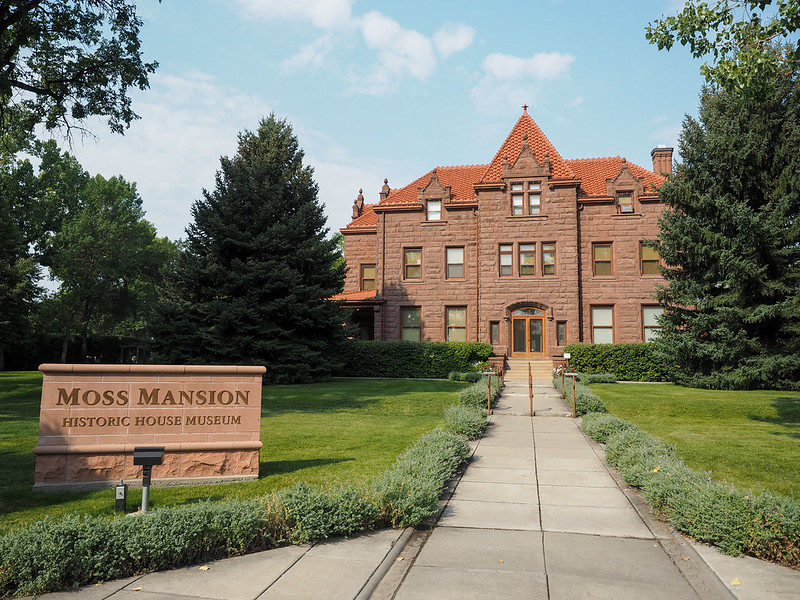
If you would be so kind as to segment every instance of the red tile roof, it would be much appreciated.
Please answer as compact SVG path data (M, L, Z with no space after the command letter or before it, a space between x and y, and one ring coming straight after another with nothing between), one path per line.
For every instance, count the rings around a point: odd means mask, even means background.
M502 164L505 156L510 166L514 164L522 148L523 136L527 134L529 147L540 164L544 164L544 156L546 152L551 164L553 178L562 179L574 179L575 175L552 144L539 127L525 110L504 142L480 180L482 182L498 182L502 180Z
M361 215L357 218L353 220L346 226L347 228L368 227L377 227L377 216L374 210L374 204L364 204L362 210Z
M365 290L346 292L339 293L331 297L331 300L357 301L372 300L379 299L375 289L371 290Z
M473 187L488 165L449 166L436 168L436 174L442 186L451 188L451 202L466 202L476 200L476 195ZM414 204L418 203L418 194L419 188L424 188L429 182L434 170L431 170L413 182L402 188L391 190L387 198L381 201L381 205L389 204L391 205Z
M570 160L565 161L575 174L581 181L581 196L606 196L606 179L614 179L620 172L624 160L621 156ZM664 180L663 176L654 173L634 163L626 162L633 176L642 177L646 194L656 194L655 187L661 185Z

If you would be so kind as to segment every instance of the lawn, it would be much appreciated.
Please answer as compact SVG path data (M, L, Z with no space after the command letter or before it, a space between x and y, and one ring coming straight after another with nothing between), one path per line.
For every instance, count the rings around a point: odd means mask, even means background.
M800 499L800 393L776 391L721 391L686 388L674 385L621 383L617 384L592 384L591 389L604 400L609 412L635 424L652 435L673 444L679 454L692 469L712 472L717 479L724 480L742 489L757 490L759 486Z
M300 482L324 485L340 482L364 483L387 468L402 451L424 433L442 423L444 409L455 401L464 384L447 381L383 380L351 379L317 384L264 387L262 397L260 476L256 481L219 485L164 488L152 486L150 496L150 507L184 504L206 499L245 498L256 496ZM13 528L48 515L59 515L72 512L88 514L114 514L113 489L90 492L46 493L32 491L35 459L32 450L37 443L39 407L42 375L37 372L0 372L0 531ZM131 489L128 498L128 508L133 511L141 502L141 491Z

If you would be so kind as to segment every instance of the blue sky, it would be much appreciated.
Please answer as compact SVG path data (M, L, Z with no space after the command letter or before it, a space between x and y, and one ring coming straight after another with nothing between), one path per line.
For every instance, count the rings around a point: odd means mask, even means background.
M392 187L402 187L435 166L488 163L522 112L522 103L565 159L620 155L649 169L650 151L660 143L676 147L684 114L697 115L701 63L681 47L662 53L643 39L647 23L678 11L682 3L676 0L538 0L495 2L472 0L377 2L358 0L162 0L141 0L137 9L145 22L141 32L145 58L161 63L147 91L133 93L135 111L141 116L122 137L109 133L100 121L88 125L97 137L76 141L73 151L88 171L106 176L119 175L136 182L148 217L162 235L180 239L191 219L190 208L204 188L212 189L220 156L235 154L237 132L256 129L260 118L272 112L289 120L315 174L332 232L346 225L360 187L369 203L377 200L384 177Z

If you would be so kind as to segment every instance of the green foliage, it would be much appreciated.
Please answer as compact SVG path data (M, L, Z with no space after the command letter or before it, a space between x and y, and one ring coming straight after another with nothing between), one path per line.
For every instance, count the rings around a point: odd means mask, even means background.
M466 388L462 389L459 395L459 404L477 409L486 409L490 403L489 396L490 392L487 377L484 376L477 382ZM493 376L491 379L491 406L494 406L495 402L501 393L502 389L498 378Z
M174 270L172 284L164 289L158 314L152 324L155 360L166 363L251 364L267 366L266 380L283 383L312 380L327 377L339 369L345 314L339 304L326 300L343 289L344 265L336 266L338 253L336 240L327 239L326 219L311 168L303 165L304 155L289 123L272 115L260 122L257 132L241 132L236 156L221 158L215 188L192 206L194 221L187 229L187 241Z
M575 412L576 416L582 416L591 413L605 413L607 410L601 398L596 395L586 386L581 383L576 381L575 386ZM571 377L566 377L563 386L561 377L554 377L553 384L564 396L566 405L571 408L573 397L572 382Z
M581 423L584 431L592 438L601 443L605 443L611 435L623 431L635 430L636 426L611 414L594 412L586 414L583 418Z
M128 90L132 88L144 89L148 88L148 76L156 70L157 62L143 63L140 49L139 30L143 22L136 14L136 4L123 0L108 0L88 2L74 2L67 0L46 0L39 2L14 0L3 3L0 25L0 118L6 125L13 116L20 131L30 131L41 122L47 130L59 129L69 135L71 129L92 116L105 116L112 131L120 133L138 116L132 110Z
M618 380L637 381L665 381L665 371L662 366L661 357L652 343L606 344L593 344L578 343L565 346L565 352L570 353L569 366L571 370L586 374L613 373Z
M456 404L447 408L445 412L445 420L443 427L447 432L462 436L468 439L476 439L480 437L487 424L487 412L482 408L460 404Z
M349 376L361 377L438 378L447 378L451 372L463 372L474 371L473 363L487 359L493 350L491 344L471 342L430 342L349 340L343 347L344 373Z
M660 220L661 231L656 248L669 268L663 271L668 284L657 291L658 302L665 307L661 333L653 343L673 381L687 386L726 389L780 388L800 390L800 229L797 218L800 213L800 155L797 150L800 133L800 86L795 73L771 81L759 101L744 99L728 92L706 89L702 95L698 121L687 116L679 142L683 162L659 191L667 207Z
M794 35L800 28L800 10L795 0L756 0L707 2L698 0L689 0L678 14L654 21L646 29L646 39L660 49L671 49L675 42L689 47L694 57L710 56L712 64L704 63L700 69L709 84L718 84L727 89L756 98L771 81L783 77L800 63L800 44ZM781 41L795 38L795 47L780 45Z
M485 375L479 371L465 372L461 372L453 371L449 373L448 378L452 381L461 381L469 383L474 383L480 380Z
M364 492L353 486L336 486L326 490L300 483L278 493L278 500L284 509L290 532L289 538L294 542L304 543L311 540L322 539L332 536L347 536L364 530L373 528L377 525L380 512L379 508Z
M366 487L336 486L326 489L301 483L280 492L245 501L194 504L180 507L159 509L133 518L110 518L70 515L57 519L48 518L0 536L0 597L43 593L146 572L164 570L265 549L288 543L302 543L331 536L350 535L366 529L387 525L403 527L417 525L437 511L444 486L469 454L469 446L463 436L435 429L422 437L402 454L391 467Z
M745 554L795 568L800 567L800 500L763 491L757 494L742 491L689 468L676 456L673 447L654 438L627 422L590 415L583 420L591 425L584 430L598 441L606 437L606 459L610 465L617 466L626 483L640 488L656 513L669 520L676 528L698 540L716 545L727 554ZM617 433L610 432L616 426Z
M415 526L438 511L438 501L446 483L469 454L469 447L465 438L437 429L424 436L413 446L402 454L390 468L373 482L372 489L377 498L383 521L395 527Z
M595 383L617 383L617 376L612 373L578 373L578 381L586 385L589 385Z

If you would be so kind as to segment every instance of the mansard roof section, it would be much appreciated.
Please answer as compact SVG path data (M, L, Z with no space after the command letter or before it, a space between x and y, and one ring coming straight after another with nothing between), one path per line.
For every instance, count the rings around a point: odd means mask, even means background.
M509 166L513 166L522 152L525 142L539 165L544 165L547 159L551 167L551 177L555 179L575 179L576 175L525 109L523 113L498 151L479 181L483 183L502 182L505 162Z
M650 196L657 196L657 189L664 181L664 177L625 159L619 156L611 157L594 158L567 160L566 163L581 181L579 197L608 197L608 181L617 179L628 171L635 178L640 179L644 194Z
M477 198L473 185L479 181L482 174L486 169L487 165L474 165L437 167L423 175L405 187L391 190L386 198L380 201L379 206L383 207L419 204L420 194L440 186L442 190L449 188L450 192L449 198L442 198L445 202L456 203L474 202Z

